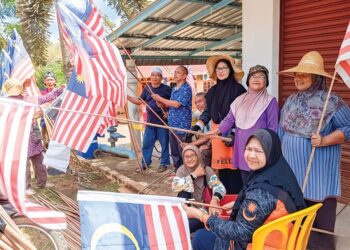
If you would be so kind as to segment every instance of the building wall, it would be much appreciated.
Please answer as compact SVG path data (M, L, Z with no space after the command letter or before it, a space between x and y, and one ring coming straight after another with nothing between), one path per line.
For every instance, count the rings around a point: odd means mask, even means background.
M243 68L246 73L245 77L243 79L243 83L245 87L246 77L250 67L258 64L266 66L270 73L270 85L268 89L273 96L278 97L278 78L277 74L278 70L279 54L279 24L280 0L242 0L243 25L242 44L242 64Z

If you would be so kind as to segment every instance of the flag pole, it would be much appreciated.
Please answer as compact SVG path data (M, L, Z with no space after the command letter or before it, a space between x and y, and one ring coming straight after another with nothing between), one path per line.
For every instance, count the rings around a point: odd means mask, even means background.
M142 124L151 126L156 127L168 129L173 129L173 130L200 136L208 136L207 134L200 132L184 129L157 124L139 121L128 119L112 116L95 114L93 113L84 112L72 110L59 108L50 106L42 106L38 105L43 109L50 109L59 110L65 112L70 112L79 114L88 115L106 118L114 119L121 122L128 122ZM210 138L213 139L218 139L229 142L233 141L230 138L218 136L211 135Z
M146 163L144 157L142 153L141 152L141 149L139 144L134 133L131 122L127 122L131 139L132 144L135 151L138 165L141 174L142 173L143 175L143 171L142 162L145 162L146 165ZM124 108L126 117L129 120L130 117L129 116L127 104L126 104ZM141 154L141 158L140 156L140 152Z
M324 106L322 111L320 120L316 134L319 135L321 129L323 124L323 121L328 104L331 92L333 88L334 83L336 74L336 70L334 70L334 72L329 89L327 95ZM304 179L302 188L302 192L305 193L306 188L310 171L311 170L311 166L314 156L316 148L315 146L312 146L312 148L308 163L305 176Z

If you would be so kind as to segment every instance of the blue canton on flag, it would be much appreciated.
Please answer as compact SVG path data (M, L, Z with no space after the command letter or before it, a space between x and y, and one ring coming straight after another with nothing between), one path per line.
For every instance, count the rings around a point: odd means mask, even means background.
M114 193L90 191L79 191L78 196L80 214L82 249L131 249L190 249L190 236L187 216L181 206L182 199L173 197L167 197Z

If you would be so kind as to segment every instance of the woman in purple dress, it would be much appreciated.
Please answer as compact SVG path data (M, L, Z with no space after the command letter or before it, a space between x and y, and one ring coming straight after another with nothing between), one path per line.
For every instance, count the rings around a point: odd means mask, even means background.
M233 159L233 164L236 168L240 169L243 182L244 185L250 170L244 158L244 152L248 137L254 130L267 128L277 132L279 110L276 98L275 98L267 93L267 88L269 84L268 75L269 73L266 67L259 65L250 68L246 83L248 87L248 91L236 98L230 106L230 110L226 117L221 121L218 129L209 133L210 134L223 134L230 130L234 124L235 126L234 146Z

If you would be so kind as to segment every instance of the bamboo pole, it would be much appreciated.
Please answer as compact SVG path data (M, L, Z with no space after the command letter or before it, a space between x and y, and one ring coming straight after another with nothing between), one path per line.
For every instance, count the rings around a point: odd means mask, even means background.
M186 200L185 203L188 204L199 206L203 206L205 207L218 209L223 210L232 210L232 208L226 208L219 206L212 205L205 203L198 202L189 200Z
M336 72L334 69L334 73L332 79L325 102L325 104L322 111L320 120L316 134L319 135L321 129L323 124L323 121L328 104L328 103L332 89L333 89L334 82L335 80ZM316 148L313 145L309 159L308 164L305 175L302 188L302 192L305 193L306 188L310 171L311 170L311 166L314 156Z
M134 131L132 127L131 122L127 122L130 134L132 144L135 151L138 164L140 172L141 173L143 174L143 169L142 165L143 161L144 161L146 165L146 162L142 153L141 152L141 149L139 144L135 136ZM125 105L125 114L128 120L130 120L129 117L129 115L127 105ZM141 158L140 156L140 152L141 154Z
M128 119L103 115L93 114L95 113L82 112L68 109L64 109L53 107L41 107L44 109L54 109L63 111L68 112L76 113L86 115L88 115L100 117L104 117L127 123L128 122L142 124L151 126L156 127L164 128L168 129L172 129L176 131L179 131L196 135L203 136L208 136L207 134L195 131L184 129L173 127L165 126L163 125L144 122ZM210 138L215 139L219 139L223 141L231 142L231 139L224 137L212 135L211 134Z

